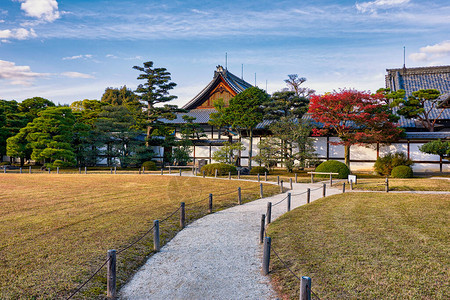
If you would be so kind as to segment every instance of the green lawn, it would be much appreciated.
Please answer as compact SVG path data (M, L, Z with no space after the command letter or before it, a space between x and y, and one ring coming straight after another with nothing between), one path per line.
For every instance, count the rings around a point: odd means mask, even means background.
M449 227L450 211L449 195L385 194L374 193L347 193L321 199L309 205L298 208L280 218L270 225L268 235L272 237L272 246L298 276L308 276L312 278L312 288L321 299L450 299L450 254L450 231ZM272 253L271 275L283 299L298 299L299 283Z
M0 173L0 204L2 208L0 212L0 299L64 299L89 277L92 273L105 260L107 249L122 249L146 232L152 225L155 219L162 219L178 208L181 201L185 202L188 222L207 214L207 199L193 205L188 204L207 198L209 193L213 193L214 211L237 205L237 188L241 186L244 202L259 198L259 187L257 183L171 176L131 175L7 174ZM152 234L126 251L118 255L118 286L122 285L133 273L152 253ZM82 291L75 299L104 298L106 269L104 269ZM178 214L161 224L161 240L164 244L180 230ZM277 193L280 188L272 185L265 185L265 195ZM223 193L229 195L217 196Z

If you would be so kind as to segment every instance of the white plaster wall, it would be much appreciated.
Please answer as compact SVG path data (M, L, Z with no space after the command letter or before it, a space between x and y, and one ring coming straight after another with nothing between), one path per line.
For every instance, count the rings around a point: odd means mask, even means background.
M330 152L330 158L334 158L338 157L343 158L345 154L345 150L343 145L334 145L330 144L329 146ZM329 141L332 142L339 142L340 140L339 138L335 137L330 137Z
M423 145L423 143L420 144L410 143L410 159L414 160L425 161L439 161L440 159L441 158L437 155L428 154L424 153L419 150L419 147Z
M445 172L449 172L450 174L450 164L443 164L442 171Z
M242 138L241 141L243 145L245 148L245 150L241 151L241 156L247 156L249 155L249 151L250 139L248 138ZM259 139L257 138L253 138L252 158L253 157L257 155L259 150L257 146L259 141Z
M405 143L392 143L394 144L386 145L380 145L379 155L382 156L387 155L385 154L391 153L393 154L397 152L402 152L406 154L407 156L407 144Z
M373 167L374 163L370 162L371 163L361 162L351 162L350 165L350 169L353 171L360 171L369 172L373 171Z
M209 155L209 146L196 146L196 157L208 157Z
M371 144L370 147L366 147L358 145L354 145L350 147L350 160L376 160L377 157L376 144Z
M439 172L439 164L431 164L423 163L419 164L417 163L412 166L413 172Z
M327 153L327 142L326 137L315 137L310 139L313 141L314 147L316 149L315 152L320 157L326 157Z
M248 166L248 159L241 159L241 166L246 166L244 167ZM255 163L252 159L252 165L256 164Z

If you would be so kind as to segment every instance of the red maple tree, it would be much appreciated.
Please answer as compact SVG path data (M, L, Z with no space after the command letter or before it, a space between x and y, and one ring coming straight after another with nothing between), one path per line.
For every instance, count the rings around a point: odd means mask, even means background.
M341 141L339 142L329 142L335 145L344 145L345 149L345 163L349 166L350 145L358 144L366 146L371 143L389 143L398 140L404 131L394 123L398 118L392 114L383 93L372 94L355 90L345 89L338 92L334 92L322 95L315 95L311 97L309 111L313 119L321 124L320 128L313 129L313 136L318 136L330 134L337 134Z

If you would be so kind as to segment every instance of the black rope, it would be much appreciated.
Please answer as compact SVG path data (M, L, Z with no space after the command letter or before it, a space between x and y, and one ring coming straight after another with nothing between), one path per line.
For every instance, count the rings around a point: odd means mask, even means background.
M167 217L159 222L160 224L162 223L174 215L181 209L181 204L178 208Z
M287 196L278 202L274 204L272 204L272 208L273 207L281 203L289 197Z
M307 285L306 288L307 286L307 291L309 289L313 295L315 297L319 300L320 300L320 299L314 291Z
M70 299L82 289L88 282L92 280L95 275L109 262L110 258L108 258L91 276L88 280L87 280L74 291L67 299L68 300Z
M200 200L190 203L186 203L185 206L188 206L196 204L206 200L209 199L209 195L208 197L200 199Z
M278 258L280 261L286 268L287 269L291 272L294 277L300 281L301 281L300 277L297 276L290 268L280 257L273 247L272 245L271 248L271 249Z
M117 254L119 254L125 251L130 248L141 240L154 229L154 224L152 227L139 238L134 242L122 249L118 251L117 250Z
M304 192L296 194L292 194L291 196L298 196L306 193L308 191L304 191Z

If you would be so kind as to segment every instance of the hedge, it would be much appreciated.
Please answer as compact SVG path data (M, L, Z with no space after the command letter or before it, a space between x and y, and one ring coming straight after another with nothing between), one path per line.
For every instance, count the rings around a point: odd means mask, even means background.
M338 161L333 160L329 160L329 161L322 162L315 170L317 172L326 172L339 173L339 175L334 175L338 177L336 178L342 179L346 179L350 173L350 171L346 164L343 163ZM321 174L314 174L318 177L329 177L329 175Z

